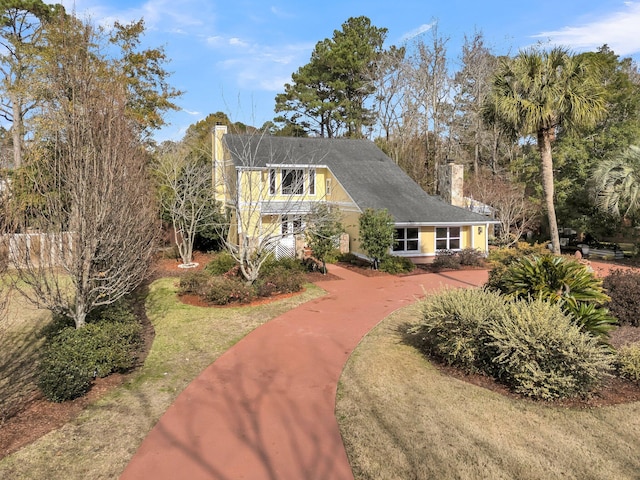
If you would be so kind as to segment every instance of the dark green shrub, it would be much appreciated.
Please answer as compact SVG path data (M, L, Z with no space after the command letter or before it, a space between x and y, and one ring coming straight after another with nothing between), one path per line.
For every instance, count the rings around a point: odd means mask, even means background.
M485 370L484 365L491 360L486 357L484 350L484 332L487 322L504 306L505 300L499 293L480 289L452 289L442 291L436 294L428 296L422 303L422 316L420 322L409 330L409 333L419 336L423 350L446 363L460 368L467 372L476 372Z
M485 333L487 338L486 347L494 366L491 372L499 380L518 393L534 398L547 400L586 395L601 383L602 379L611 370L612 358L609 348L590 335L585 333L563 312L558 304L554 304L542 299L532 301L522 300L507 303L498 315L491 317Z
M379 268L381 271L393 274L406 273L414 271L415 266L412 261L408 258L399 256L388 255L381 260Z
M204 270L211 275L217 276L218 275L222 275L228 272L238 265L237 261L235 259L230 253L226 251L222 251L215 255L209 263L205 266Z
M187 294L204 295L208 288L208 284L212 277L207 273L203 271L194 271L192 272L188 272L181 276L179 281L178 294L182 295Z
M456 270L461 268L460 258L455 251L447 250L439 250L436 254L435 258L432 264L432 268L438 271L447 269L452 270Z
M239 278L211 277L207 285L203 295L204 299L208 302L215 305L226 305L232 303L249 303L254 297L253 289Z
M38 377L38 386L46 399L53 402L62 402L74 399L85 395L89 390L92 384L93 374L86 365L68 361L70 356L59 350L46 352L39 366Z
M457 253L460 261L460 264L464 266L483 266L485 263L485 259L484 254L480 251L476 249L472 248L466 248Z
M302 271L279 267L269 271L268 274L261 276L257 283L273 290L270 294L275 293L291 293L300 291L304 285L305 279ZM262 296L269 296L267 295L259 295Z
M640 326L640 272L629 270L626 271L618 269L612 271L608 276L604 278L603 285L610 297L610 301L607 305L612 315L616 317L621 325L631 325L636 327Z
M360 245L362 249L369 257L373 259L373 265L374 269L378 269L380 260L384 258L389 250L395 244L395 235L396 231L393 217L386 209L378 210L366 208L359 218Z
M616 355L616 372L620 377L629 379L636 382L640 382L640 342L636 342L619 348Z
M103 377L115 372L125 372L134 366L136 361L136 353L141 343L141 326L137 323L98 321L94 323L87 323L83 328L77 329L70 327L63 328L49 341L38 369L38 385L47 399L58 402L69 400L85 394L90 387L92 378L96 376Z
M272 255L262 266L260 270L260 277L266 277L270 275L275 271L280 271L285 270L291 272L295 272L302 273L306 271L306 268L302 261L296 258L286 257L277 260Z
M103 321L129 323L134 323L138 321L133 311L132 299L129 297L124 297L119 300L110 304L97 307L88 314L86 319L87 323L95 323Z

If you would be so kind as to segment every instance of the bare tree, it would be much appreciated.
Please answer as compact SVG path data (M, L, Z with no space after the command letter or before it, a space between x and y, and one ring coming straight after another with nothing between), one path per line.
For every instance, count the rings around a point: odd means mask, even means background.
M269 136L263 133L244 135L225 135L222 140L223 131L217 128L214 137L224 142L227 155L223 157L221 149L214 146L213 182L217 200L221 200L229 213L228 233L224 237L225 247L238 262L243 276L249 284L256 280L265 261L280 249L289 250L288 255L296 253L295 239L304 232L308 219L314 205L325 200L315 178L317 165L321 165L326 152L320 149L305 149L300 155L295 149L296 142L291 138ZM326 145L320 138L315 146Z
M196 235L201 228L215 225L219 219L215 209L211 205L213 194L211 179L211 164L203 162L184 142L176 144L165 144L159 153L154 168L159 185L161 203L164 210L170 216L174 232L174 240L183 263L185 267L198 265L193 263L193 248Z
M42 234L38 238L41 247L36 251L28 242L12 245L9 256L16 267L12 274L16 287L35 305L72 318L77 328L84 326L87 314L96 307L112 303L133 290L144 280L152 259L159 228L146 165L149 158L140 141L140 128L128 117L126 80L96 53L89 50L94 39L91 27L84 25L79 35L63 49L57 51L54 58L43 67L42 75L46 78L47 100L41 107L32 144L24 159L37 165L31 172L34 191L41 197L41 207L33 214Z
M539 221L540 205L527 196L524 185L516 183L509 178L489 173L485 171L479 171L467 184L468 195L473 199L491 207L494 213L494 218L500 222L497 237L498 242L502 245L509 246L515 244L527 230L533 229Z
M433 185L428 189L434 194L437 190L437 174L439 166L446 158L447 154L446 138L452 112L450 102L451 96L451 81L448 72L446 44L449 40L438 33L437 23L429 30L430 43L425 42L423 38L417 38L411 48L412 52L407 58L405 69L409 84L409 108L406 113L420 120L416 137L420 137L425 143L426 154L428 159L424 167L429 170Z

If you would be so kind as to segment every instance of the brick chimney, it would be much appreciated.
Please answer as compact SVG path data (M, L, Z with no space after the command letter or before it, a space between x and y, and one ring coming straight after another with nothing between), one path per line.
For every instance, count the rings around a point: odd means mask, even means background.
M464 175L464 166L457 164L451 159L447 159L446 164L439 167L439 179L438 177L439 192L440 196L447 202L455 206L464 207L463 181Z

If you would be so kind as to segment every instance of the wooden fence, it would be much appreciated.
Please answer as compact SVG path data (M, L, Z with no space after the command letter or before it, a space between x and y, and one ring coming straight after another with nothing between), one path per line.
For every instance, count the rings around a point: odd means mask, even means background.
M73 246L73 237L70 232L65 232L61 233L32 233L3 235L3 250L2 255L8 263L9 268L22 267L29 265L46 267L62 265L65 258L68 258Z

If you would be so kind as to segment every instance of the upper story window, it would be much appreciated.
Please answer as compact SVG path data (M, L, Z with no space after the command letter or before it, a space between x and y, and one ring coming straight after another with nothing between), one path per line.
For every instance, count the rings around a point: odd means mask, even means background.
M393 248L393 252L413 252L419 250L419 228L396 228L395 233L395 240L396 242Z
M275 169L269 169L269 195L275 195L279 194L286 195L302 195L306 194L311 195L316 195L316 173L315 169L283 169L279 170ZM281 181L278 186L278 176Z
M461 227L436 227L436 250L459 250L461 247Z

